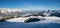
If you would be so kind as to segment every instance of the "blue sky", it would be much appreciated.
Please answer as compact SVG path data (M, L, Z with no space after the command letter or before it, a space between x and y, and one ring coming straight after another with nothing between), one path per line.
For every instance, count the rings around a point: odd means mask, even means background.
M16 8L29 9L47 9L51 8L56 9L60 9L60 0L0 0L0 8Z

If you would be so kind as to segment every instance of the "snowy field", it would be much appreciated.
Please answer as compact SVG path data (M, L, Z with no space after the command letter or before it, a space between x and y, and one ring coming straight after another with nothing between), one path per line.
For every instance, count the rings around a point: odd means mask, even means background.
M0 28L60 28L60 18L58 17L45 17L37 16L39 17L32 16L30 17L23 17L15 18L7 20L5 21L7 22L0 22ZM25 23L23 22L27 19L29 19L30 18L40 18L38 19L43 18L47 20L42 20L37 22Z
M32 16L30 17L23 17L15 18L7 20L5 21L10 22L23 22L23 24L25 20L31 18L40 18L38 19L43 18L46 20L37 21L39 22L33 22L36 23L60 23L60 18L58 17L45 17L37 16L39 17Z

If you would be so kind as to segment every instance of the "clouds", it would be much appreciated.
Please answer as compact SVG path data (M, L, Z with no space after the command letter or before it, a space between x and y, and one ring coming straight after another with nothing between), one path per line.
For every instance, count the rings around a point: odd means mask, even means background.
M16 8L12 9L14 8L0 8L1 13L5 13L10 12L8 13L15 12L22 12L22 10Z

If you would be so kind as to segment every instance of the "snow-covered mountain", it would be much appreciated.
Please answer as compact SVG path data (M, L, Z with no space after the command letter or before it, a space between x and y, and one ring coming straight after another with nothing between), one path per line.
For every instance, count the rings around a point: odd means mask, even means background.
M58 10L47 10L49 11L41 10L27 10L15 9L11 9L7 8L9 9L5 8L0 8L0 21L2 19L6 19L4 20L9 19L19 17L25 17L38 16L47 17L51 16L49 17L53 16L60 17L60 11Z

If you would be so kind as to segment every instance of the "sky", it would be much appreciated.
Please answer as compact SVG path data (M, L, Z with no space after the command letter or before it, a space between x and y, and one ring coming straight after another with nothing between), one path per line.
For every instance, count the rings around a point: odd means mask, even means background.
M0 0L0 8L14 8L27 9L32 9L30 10L35 9L60 9L60 0Z

